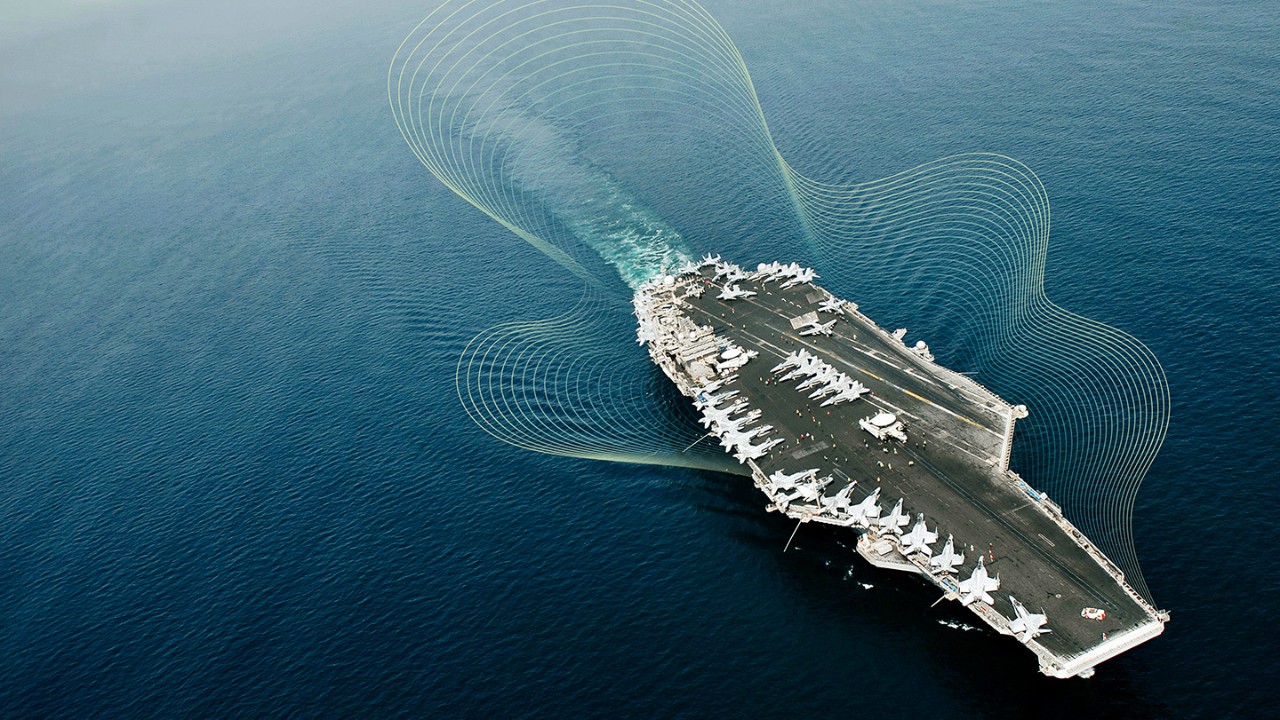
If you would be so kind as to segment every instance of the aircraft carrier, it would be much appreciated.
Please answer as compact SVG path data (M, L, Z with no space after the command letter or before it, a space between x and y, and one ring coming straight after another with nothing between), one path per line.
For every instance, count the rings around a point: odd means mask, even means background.
M1028 411L1005 401L965 375L937 365L925 343L904 344L905 330L888 332L860 313L856 304L839 299L813 283L817 273L794 264L761 264L751 271L709 256L640 286L634 298L640 343L647 345L652 359L695 405L708 432L703 442L720 441L769 500L767 507L799 521L846 526L859 533L856 551L875 566L917 573L999 632L1015 637L1037 656L1041 673L1057 678L1090 677L1098 664L1160 634L1169 618L1131 588L1119 568L1066 519L1058 505L1008 469L1015 422Z

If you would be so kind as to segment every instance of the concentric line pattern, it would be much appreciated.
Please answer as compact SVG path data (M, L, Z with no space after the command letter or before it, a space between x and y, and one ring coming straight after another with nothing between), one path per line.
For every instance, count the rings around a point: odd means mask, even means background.
M672 393L655 389L655 372L629 342L628 289L685 261L693 252L679 234L625 189L619 173L648 163L636 177L666 178L680 188L691 157L713 157L721 177L708 179L748 196L780 199L796 213L795 255L812 255L827 287L857 301L881 296L884 288L913 288L882 309L867 299L869 316L924 332L945 365L978 371L980 380L1008 399L1030 405L1014 464L1034 486L1047 490L1120 566L1136 590L1149 597L1133 546L1131 516L1136 492L1165 436L1170 401L1161 366L1140 342L1117 330L1066 311L1046 299L1043 284L1049 232L1049 204L1038 178L1017 162L997 155L973 154L943 159L875 182L835 186L805 178L778 154L742 58L722 28L698 4L684 0L624 0L596 5L560 0L447 2L425 19L399 48L388 74L388 97L402 134L418 159L450 188L583 279L588 289L574 310L549 321L499 324L471 341L458 365L458 395L477 424L506 443L554 454L723 468L723 456L712 446L679 452L699 434ZM733 255L743 249L710 240L697 249Z
M535 451L577 457L682 466L741 473L740 468L711 440L695 443L703 433L696 428L689 406L662 379L655 377L648 359L628 342L634 335L624 310L587 292L566 315L544 321L504 323L480 333L465 349L457 372L457 390L467 412L482 429L502 441Z
M1164 439L1169 417L1169 396L1162 368L1148 349L1130 335L1062 309L1046 298L1043 287L1050 223L1047 197L1036 176L1018 162L998 155L976 154L945 158L886 179L850 187L825 186L791 171L809 228L815 234L821 266L832 268L831 286L854 289L866 283L928 275L929 296L897 305L891 312L897 322L928 329L936 348L966 347L973 353L962 362L1001 394L1032 407L1032 416L1022 423L1017 467L1031 482L1063 504L1085 532L1122 566L1136 590L1150 596L1139 571L1132 535L1132 507L1138 489Z

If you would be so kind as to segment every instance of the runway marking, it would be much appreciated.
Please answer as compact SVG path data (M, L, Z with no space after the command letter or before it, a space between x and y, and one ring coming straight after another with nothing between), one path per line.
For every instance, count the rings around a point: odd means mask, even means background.
M832 359L843 363L848 367L863 373L967 423L1001 438L1003 435L968 417L958 413L916 393L906 389L879 376L862 367L855 365L842 357L814 345L805 336L793 335L792 339L798 343L802 343L807 347ZM893 366L897 370L916 376L906 368L899 367L886 360L879 358L873 350L860 348L854 344L853 349L867 356ZM752 298L745 298L739 301L754 306L771 317L782 317L759 301ZM758 340L763 344L767 342L740 328L746 334ZM849 319L847 315L842 315L848 323L853 324L854 320ZM851 345L854 341L848 338L842 338ZM786 332L781 330L780 335L787 336ZM867 328L867 332L874 332L873 328ZM769 343L770 347L781 350Z
M764 323L765 328L779 331L780 336L791 339L809 349L849 368L873 378L890 387L966 422L1003 440L1003 435L985 427L981 424L902 387L826 349L816 346L808 339L787 333L785 329ZM686 302L690 310L699 311L709 319L714 327L720 324L726 325L720 331L726 331L749 338L761 347L769 347L780 357L785 357L788 352L741 326L735 327L728 318L717 318L711 311ZM980 462L988 464L999 464L1001 458L973 452L966 445L953 441L948 443L958 450ZM910 412L890 402L881 396L876 396L876 402L867 402L914 420L923 420L920 416ZM778 319L782 317L757 301L747 298L733 302L749 304L756 307L769 318ZM854 345L854 350L886 363L865 350Z

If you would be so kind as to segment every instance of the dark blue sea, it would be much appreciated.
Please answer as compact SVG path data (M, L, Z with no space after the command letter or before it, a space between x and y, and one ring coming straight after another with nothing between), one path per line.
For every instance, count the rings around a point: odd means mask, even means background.
M851 537L806 526L784 555L790 529L743 480L714 473L539 455L497 442L470 421L457 398L455 368L467 341L496 322L557 316L577 299L582 283L440 184L410 154L387 107L387 63L432 0L193 1L8 2L0 16L0 718L389 717L937 717L1274 717L1280 599L1277 534L1280 322L1280 6L1273 2L811 2L706 0L744 56L781 153L809 177L869 181L955 152L997 151L1036 171L1054 208L1046 294L1064 307L1126 330L1150 346L1166 370L1174 407L1168 439L1139 495L1133 519L1138 555L1157 604L1173 612L1165 635L1101 667L1090 681L1039 677L1033 656L1004 637L946 626L969 617L920 581L871 569L850 550ZM696 218L663 217L676 230L699 225Z

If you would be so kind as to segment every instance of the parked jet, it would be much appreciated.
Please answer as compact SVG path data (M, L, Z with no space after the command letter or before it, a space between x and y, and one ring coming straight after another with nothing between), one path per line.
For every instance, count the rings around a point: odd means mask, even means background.
M787 267L776 261L768 264L762 263L757 265L756 271L753 275L753 277L763 282L775 279L787 271Z
M917 552L931 553L931 545L936 541L938 536L936 532L928 530L922 513L917 515L917 521L910 532L903 535L901 539L901 551L904 556Z
M723 408L717 408L714 404L708 403L704 403L700 404L695 401L695 406L703 415L702 423L704 427L710 428L712 422L729 419L734 414L750 406L748 401L744 399Z
M814 399L819 399L838 392L841 386L838 381L834 382L827 382L813 392L809 394L809 398Z
M946 543L942 551L937 555L930 558L930 566L944 573L948 573L955 572L956 568L964 561L964 557L963 553L955 553L953 536L949 535Z
M812 268L802 268L789 279L780 286L783 290L784 289L797 285L810 282L819 276Z
M721 444L727 448L732 447L741 447L749 444L750 436L748 432L741 431L736 426L742 421L738 420L731 420L721 426L723 428L719 433L721 440Z
M823 489L833 481L833 476L829 475L821 479L812 482L798 483L795 490L800 493L800 496L809 501L818 501L823 495Z
M1015 611L1015 618L1010 621L1008 628L1021 643L1027 643L1041 634L1051 632L1051 630L1043 627L1047 621L1047 617L1044 613L1037 614L1028 612L1025 607L1010 594L1009 599Z
M719 279L726 276L740 272L741 270L739 266L733 263L723 263L717 264L715 272L713 276L714 279Z
M823 402L821 406L835 405L840 403L858 400L861 396L868 392L868 388L855 381L851 381L851 385L844 386L834 395Z
M804 365L804 363L814 357L805 349L802 348L787 355L782 362L771 369L771 372L777 373L792 368L798 368Z
M712 255L709 253L703 256L699 265L699 267L703 267L715 265L719 265L721 262L721 255Z
M800 336L811 336L820 334L828 336L832 335L832 329L838 319L834 319L825 323L814 322L809 324L808 328L800 332Z
M723 300L734 300L753 296L757 294L755 291L743 290L738 285L726 285L717 298Z
M769 449L783 442L783 438L776 438L776 439L766 442L759 446L751 445L749 441L742 443L734 456L740 463L744 463L749 459L753 460L761 457L768 452Z
M732 418L734 414L749 406L746 400L741 401L722 409L707 407L702 410L703 417L699 420L703 426L709 429L714 425L720 426L733 425L739 426L745 422L745 418Z
M784 442L784 438L776 438L767 442L765 442L762 446L758 446L761 448L761 454Z
M838 313L842 312L843 306L843 301L835 297L830 297L819 305L818 310L821 312L829 312Z
M725 429L719 437L721 447L728 451L736 451L737 447L746 441L736 431Z
M818 468L811 468L811 469L796 473L791 474L787 474L781 471L776 471L769 476L770 485L777 489L789 490L794 489L799 482L814 476L818 473Z
M699 391L705 393L711 393L717 391L726 384L727 380L722 378L722 379L715 380L707 383L698 388Z
M786 512L790 504L803 497L803 493L798 485L785 495L780 493L774 496L774 504L781 511Z
M876 488L872 493L862 501L850 509L850 514L853 522L860 525L869 526L872 520L879 517L881 513L881 509L878 503L879 488Z
M897 502L888 516L883 516L878 519L877 525L881 532L891 532L898 535L902 532L901 528L906 525L909 520L909 516L903 512L903 504L904 500L900 498Z
M808 379L798 384L796 390L804 390L821 385L829 383L835 379L838 372L829 366L825 366L815 373Z
M704 417L701 422L709 431L722 436L726 433L739 433L744 421L740 418L731 418L719 416L713 417Z
M821 371L828 365L823 361L816 358L810 357L795 369L779 378L783 381L805 376L811 376Z
M781 362L771 368L770 373L779 373L799 366L801 361L797 353L793 352L784 357Z
M851 511L850 499L852 491L855 486L853 482L850 482L833 496L824 496L820 499L823 509L833 514L840 513L847 513Z
M999 577L989 577L981 555L979 555L978 565L968 579L960 582L959 587L961 594L960 602L966 606L977 600L990 604L994 603L993 599L989 593L996 590L1000 587Z
M824 385L808 396L815 399L839 392L846 389L850 389L852 381L845 375L837 371L833 371L825 381Z

